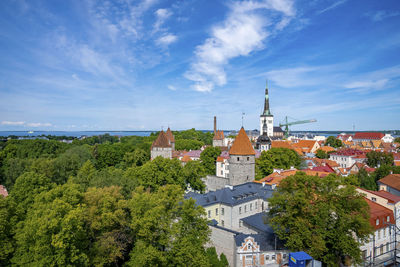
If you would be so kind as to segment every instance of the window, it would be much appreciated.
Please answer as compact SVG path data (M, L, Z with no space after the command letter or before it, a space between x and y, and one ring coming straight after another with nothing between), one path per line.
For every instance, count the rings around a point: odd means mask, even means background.
M243 221L239 220L239 227L242 227L242 222Z
M271 256L273 257L270 259L275 260L275 256L276 258L275 254Z
M371 198L372 201L376 202L376 198L374 197Z
M245 205L244 208L244 212L247 212L247 205Z
M249 157L247 157L247 161L249 161Z
M208 218L212 217L211 216L211 211L209 209L208 214Z
M250 212L252 209L252 203L250 203Z
M221 220L221 225L224 226L224 220Z
M223 175L223 170L221 170L221 175Z
M391 221L390 220L390 216L387 216L387 222Z
M241 158L237 157L237 161L240 161L240 159Z
M250 250L251 250L251 244L248 244L248 245L247 249Z
M379 219L376 219L376 225L379 225Z
M268 253L265 257L265 260L269 260L269 256Z
M257 206L258 202L255 202L255 209L257 209Z
M381 237L381 230L378 230L378 239L382 238Z
M224 215L224 208L221 208L221 215Z
M216 208L215 213L217 217L218 214L218 208Z
M286 259L287 255L288 254L283 253L283 259Z
M386 235L386 229L383 229L383 236L385 239Z
M363 250L365 251L362 251L362 258L365 260L367 256L367 250Z
M243 213L242 212L242 208L240 207L239 207L239 214Z

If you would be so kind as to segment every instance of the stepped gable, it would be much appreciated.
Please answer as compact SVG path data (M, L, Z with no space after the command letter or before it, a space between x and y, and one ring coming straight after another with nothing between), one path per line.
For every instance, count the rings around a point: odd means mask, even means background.
M157 138L153 143L151 147L151 148L155 147L159 147L166 148L171 147L171 145L167 136L165 132L163 131L161 131Z
M231 155L254 155L256 154L250 141L243 127L242 127L239 132L239 133L235 139L231 148L229 151L230 156Z
M168 139L171 143L175 143L174 137L172 133L172 132L168 126L167 132L166 130L166 135Z

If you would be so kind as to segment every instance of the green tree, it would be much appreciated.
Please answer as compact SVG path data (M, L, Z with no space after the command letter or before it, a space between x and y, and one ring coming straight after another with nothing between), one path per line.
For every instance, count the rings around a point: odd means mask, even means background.
M79 170L76 176L73 176L69 178L69 182L81 185L83 190L86 190L89 186L93 178L97 173L97 172L93 164L90 160L87 160Z
M129 248L132 244L132 240L129 225L129 216L127 203L120 191L119 187L112 186L103 188L90 188L84 195L84 204L86 205L85 218L86 224L88 228L88 237L92 242L89 249L88 254L90 261L90 265L103 266L112 265L117 266L119 262L124 262L128 258Z
M145 152L144 150L139 148L140 149L136 149L132 152L127 152L125 153L123 158L122 167L125 168L135 166L141 166L150 160L150 154Z
M316 152L316 157L322 159L326 159L328 158L328 154L324 151L320 149L319 148Z
M396 137L394 141L396 143L400 143L400 137Z
M138 187L134 193L129 203L131 214L131 227L134 240L134 246L130 254L129 266L209 266L208 260L204 248L204 246L208 240L209 231L203 207L195 205L195 200L185 200L183 197L183 191L179 186L173 185L167 185L159 188L156 192L150 192L142 187Z
M14 213L14 209L13 204L15 203L10 201L10 198L5 198L0 195L0 266L11 266L10 260L13 254L15 246L15 242L13 238L15 230L15 226L17 222Z
M200 159L204 167L206 174L213 175L215 175L216 171L216 162L218 155L219 157L221 153L221 149L218 147L210 147L212 146L205 148L200 155Z
M85 145L81 146L76 146L69 149L58 157L56 159L54 162L55 173L53 177L53 181L59 184L63 184L67 181L69 177L77 174L78 170L82 167L85 162L89 160L93 160L92 153L91 155L90 147Z
M269 200L270 204L269 222L280 239L286 241L285 246L291 251L305 251L314 258L321 261L329 266L338 266L342 256L350 256L355 263L361 263L361 252L359 247L368 240L372 231L369 221L369 208L363 197L356 191L354 186L342 183L341 178L331 174L321 179L316 176L308 176L302 172L298 172L295 176L290 176L283 180L277 190Z
M186 163L181 172L181 176L182 175L184 180L187 185L190 185L191 188L198 191L203 192L205 188L205 185L201 179L203 177L206 175L205 170L201 162L197 161L190 161Z
M375 175L373 174L371 175L363 168L362 167L356 175L357 178L361 187L370 190L377 190L377 184L375 180Z
M46 266L70 266L74 265L85 266L89 265L89 259L87 253L89 249L89 242L85 223L86 210L82 204L83 194L79 189L78 185L70 184L64 184L66 185L58 186L48 192L44 192L37 196L31 209L28 211L27 218L23 223L19 225L15 236L17 245L12 261L15 265Z
M334 137L335 136L330 136L326 139L325 144L326 145L328 145L335 148L338 148L343 146L343 144L341 140Z
M394 159L393 154L391 153L381 152L375 151L371 151L366 154L367 158L367 164L371 167L378 167L382 165L389 165L389 166L393 165Z
M204 146L204 142L196 140L178 139L175 143L175 149L178 150L197 150Z
M206 249L206 251L207 257L211 266L214 267L228 267L229 265L229 264L226 257L222 252L219 258L215 248L216 247L210 247Z
M260 179L272 173L274 168L281 169L288 169L292 167L299 168L301 163L301 157L293 150L285 148L271 148L270 150L262 152L260 157L256 161L256 179Z

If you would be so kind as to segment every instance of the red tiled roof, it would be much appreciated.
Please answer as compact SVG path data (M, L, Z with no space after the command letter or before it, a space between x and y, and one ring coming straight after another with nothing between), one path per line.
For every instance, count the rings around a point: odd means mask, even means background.
M390 174L379 180L377 181L384 184L395 189L400 191L400 174Z
M169 127L168 128L166 132L166 135L169 140L171 143L175 143L174 137Z
M239 133L235 139L231 148L230 149L229 154L234 155L255 155L255 152L249 139L243 127L242 127L239 132Z
M151 148L156 147L160 147L164 148L171 147L171 145L164 131L161 131L158 136L157 138L152 144Z
M354 135L353 139L362 139L377 140L382 139L385 135L383 133L375 132L358 132Z
M188 162L192 160L190 157L191 156L185 155L184 155L181 160L183 162Z
M214 135L213 140L223 140L224 138L224 132L221 130L217 130Z
M7 189L2 185L0 185L0 195L4 196L5 197L9 196L8 195Z
M312 171L327 172L332 173L336 172L328 165L324 165L326 166L318 166L311 169Z
M389 223L393 224L395 223L393 213L390 209L384 207L366 198L364 198L367 203L368 203L370 210L370 225L376 229L376 230L379 229L383 228L388 227L387 222L387 218L389 215ZM378 218L379 221L377 226L376 222Z
M381 197L387 199L389 203L393 203L394 204L398 202L400 202L400 196L397 196L390 193L386 191L382 190L378 191L374 191L361 188L361 189L370 193Z
M356 149L347 148L345 149L341 149L337 151L332 153L331 155L335 155L350 156L361 155L365 153L366 152Z

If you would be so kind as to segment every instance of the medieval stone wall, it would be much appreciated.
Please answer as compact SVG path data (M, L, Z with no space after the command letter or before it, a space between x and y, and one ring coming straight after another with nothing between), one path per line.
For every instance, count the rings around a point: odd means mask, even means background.
M158 156L162 156L160 157L171 159L172 157L172 149L171 147L165 148L157 147L153 147L153 149L151 151L151 159L155 159Z

